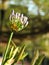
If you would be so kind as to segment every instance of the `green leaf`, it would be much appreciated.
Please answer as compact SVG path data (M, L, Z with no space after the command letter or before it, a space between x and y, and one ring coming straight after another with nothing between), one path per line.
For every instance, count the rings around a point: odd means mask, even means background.
M44 55L40 55L42 56L39 56L38 60L36 61L35 65L41 65L42 62L44 58Z
M14 47L14 46L12 46L9 56L10 59L13 53Z
M21 59L22 61L28 54L28 53L24 53Z
M26 45L22 45L21 48L20 46L17 54L14 59L15 59L15 60L12 65L13 65L19 61L22 60L22 55L24 60L24 58L27 54L23 56L24 53L26 48Z
M25 44L20 52L17 62L20 61L23 54L26 47Z
M13 59L18 51L19 47L18 47L13 51L13 55L12 57Z
M31 65L35 65L36 62L39 57L39 51L37 50L34 51L34 56L32 60Z

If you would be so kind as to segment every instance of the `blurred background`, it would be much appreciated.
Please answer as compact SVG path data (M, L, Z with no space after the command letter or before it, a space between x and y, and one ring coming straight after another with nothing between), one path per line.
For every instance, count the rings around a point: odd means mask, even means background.
M14 30L14 34L13 39L16 44L19 45L23 43L27 44L28 46L27 51L29 54L26 59L27 59L28 63L30 63L31 58L32 60L33 48L34 50L37 46L37 49L39 49L45 52L45 57L42 63L44 65L49 65L49 0L0 0L0 55L1 57L4 51L9 37L11 32L9 28L8 27L7 23L9 22L9 15L10 15L12 10L14 9L16 13L17 12L18 12L22 14L22 13L26 16L28 17L29 24L25 29L20 32L15 32Z

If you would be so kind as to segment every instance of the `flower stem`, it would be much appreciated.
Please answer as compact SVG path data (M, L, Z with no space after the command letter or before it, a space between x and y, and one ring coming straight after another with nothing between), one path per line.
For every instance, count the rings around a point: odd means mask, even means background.
M12 32L9 39L7 46L5 50L4 57L3 55L2 65L3 65L6 59L7 54L10 46L11 40L12 42L13 33L14 32Z

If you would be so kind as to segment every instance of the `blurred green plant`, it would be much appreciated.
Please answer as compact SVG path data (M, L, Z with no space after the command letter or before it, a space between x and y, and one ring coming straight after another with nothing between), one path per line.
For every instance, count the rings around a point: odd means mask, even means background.
M32 65L41 65L42 62L45 57L48 58L49 58L49 33L45 34L39 37L39 39L38 37L36 41L34 41L34 52L35 52L33 56L32 63Z
M2 60L2 65L14 65L16 63L20 61L22 61L22 65L23 65L23 61L25 57L26 57L27 55L31 55L30 57L32 57L31 65L41 65L42 62L45 56L46 57L49 58L49 49L48 48L49 48L49 43L48 42L49 42L49 38L45 37L44 35L43 37L40 37L40 39L34 42L27 41L27 42L25 41L25 43L23 41L24 45L23 44L20 46L16 46L15 43L12 41L12 37L13 37L14 31L18 32L25 28L28 25L27 17L23 16L23 14L17 13L14 12L14 9L11 14L9 19L10 19L10 22L7 23L9 24L9 27L11 29L12 32L9 39L8 44L6 48L6 49L3 57L3 60ZM25 43L28 43L28 44L25 44ZM27 52L25 52L25 49ZM48 35L47 35L48 36ZM32 54L32 55L31 55ZM11 63L12 62L12 63Z
M14 12L14 9L10 15L9 20L10 18L9 27L11 30L12 31L7 45L3 58L2 63L2 65L14 65L16 61L17 62L20 62L18 61L22 60L28 55L25 51L26 45L22 45L21 47L17 47L13 41L12 40L12 36L13 38L14 31L18 32L25 28L28 24L27 18L28 19L25 15L24 17L23 14L17 13ZM11 46L11 41L13 44L12 48ZM15 48L14 49L14 47L15 47ZM12 63L12 61L13 61L13 62Z

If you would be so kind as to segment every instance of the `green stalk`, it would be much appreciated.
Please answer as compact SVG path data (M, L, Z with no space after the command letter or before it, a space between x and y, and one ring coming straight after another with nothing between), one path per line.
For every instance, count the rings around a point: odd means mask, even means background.
M4 57L3 55L2 65L3 65L6 59L7 54L10 47L10 44L12 40L13 34L13 32L12 32L9 39L7 46L5 50Z

